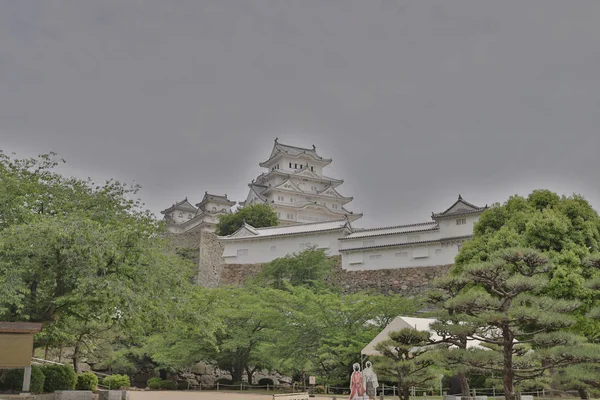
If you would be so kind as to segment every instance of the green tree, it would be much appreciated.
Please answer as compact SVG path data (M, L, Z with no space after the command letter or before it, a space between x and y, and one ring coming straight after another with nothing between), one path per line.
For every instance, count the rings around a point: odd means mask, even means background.
M389 333L389 339L376 345L376 350L382 355L375 358L373 362L376 372L384 378L396 381L398 386L398 395L401 400L410 400L410 387L422 387L433 383L440 374L433 368L438 362L435 356L435 346L431 345L430 333L409 328Z
M593 338L600 329L600 324L585 317L586 313L600 301L599 292L590 289L586 282L599 276L596 270L585 267L584 262L586 258L600 250L600 216L581 195L561 196L547 190L535 190L527 197L513 196L503 204L496 204L484 212L474 227L473 238L464 244L456 258L452 273L458 273L468 264L487 261L495 257L498 252L515 247L536 249L546 255L554 267L548 271L549 284L544 288L544 294L559 299L581 300L581 307L574 313L578 316L577 323L571 328Z
M76 369L81 351L92 348L99 333L117 330L142 337L148 329L159 327L164 316L165 305L189 286L193 271L193 265L170 251L164 235L163 225L157 222L150 213L142 209L141 201L129 199L139 190L112 180L98 186L90 180L67 179L55 171L58 164L52 160L54 155L44 155L36 159L16 160L0 154L0 291L4 294L0 299L0 320L44 322L45 326L38 345L51 346L72 345L76 350L73 362Z
M516 385L548 374L551 369L600 360L600 351L597 345L587 343L584 337L565 331L576 322L570 314L580 306L578 301L566 299L554 299L543 294L552 282L547 278L552 268L546 256L532 249L514 249L505 251L483 263L464 265L459 274L452 278L458 285L465 284L463 288L445 301L444 308L453 312L453 318L462 322L469 338L479 340L487 346L488 350L455 351L447 353L451 361L484 372L492 372L503 377L503 384L506 400L516 399Z
M275 211L270 205L265 203L266 204L256 204L250 205L240 208L233 213L220 215L216 230L217 234L222 236L231 234L238 230L245 222L255 228L277 226L279 225L279 220Z
M282 258L278 258L264 265L256 278L256 282L260 284L268 284L277 289L284 289L287 285L296 286L304 285L309 286L323 285L325 279L330 273L333 266L333 261L326 255L324 250L318 250L311 248L298 253L295 253Z

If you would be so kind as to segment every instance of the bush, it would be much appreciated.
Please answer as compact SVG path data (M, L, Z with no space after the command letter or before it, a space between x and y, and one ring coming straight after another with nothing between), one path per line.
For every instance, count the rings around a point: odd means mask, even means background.
M178 389L178 385L177 382L170 380L163 380L161 383L161 389L168 390L176 390Z
M315 388L315 393L320 394L325 394L326 390L324 386L322 385L316 385Z
M77 380L76 387L77 390L87 390L96 391L98 384L98 379L96 375L91 372L85 372L77 376Z
M102 381L102 384L112 389L119 389L122 387L130 387L131 385L130 381L129 376L125 375L117 374L105 377Z
M77 382L77 375L72 367L67 365L59 365L53 364L51 365L46 365L41 368L42 371L45 376L44 391L50 393L59 390L74 390Z
M269 385L271 387L275 386L274 385L274 383L272 379L268 378L261 378L258 382L258 386L265 386Z
M24 374L24 369L13 369L7 371L4 377L4 387L16 391L20 391L22 390ZM45 376L40 367L32 366L30 389L30 393L44 393L44 386Z
M177 390L178 388L178 383L174 381L170 380L163 380L157 377L153 377L153 378L148 379L147 384L150 389L157 390L161 389L168 390ZM185 387L187 390L187 383L185 383Z
M162 380L161 379L157 377L152 377L154 378L150 378L147 382L147 386L151 389L155 389L154 390L162 388L161 387Z
M180 390L188 390L190 387L189 383L186 381L182 381L177 383L177 389Z

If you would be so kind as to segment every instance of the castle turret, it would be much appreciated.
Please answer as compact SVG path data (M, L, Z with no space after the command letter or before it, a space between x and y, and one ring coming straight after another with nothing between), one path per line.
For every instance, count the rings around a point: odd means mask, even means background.
M241 206L258 203L269 203L277 213L281 224L304 223L337 220L344 218L353 221L361 217L362 213L353 213L344 207L354 199L343 195L337 189L344 181L323 175L323 169L333 161L319 156L314 145L310 148L305 148L282 144L276 138L269 159L258 164L269 171L260 175L249 184L250 190L246 200L240 203Z

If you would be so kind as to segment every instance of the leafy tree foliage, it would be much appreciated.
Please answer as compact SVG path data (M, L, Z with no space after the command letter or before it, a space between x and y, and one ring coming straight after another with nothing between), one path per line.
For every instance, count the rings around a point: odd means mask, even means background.
M332 260L327 257L324 250L317 250L313 248L284 257L276 259L264 265L256 280L258 284L268 284L277 289L284 289L287 285L296 286L310 286L323 285L325 280L329 275L333 266Z
M378 374L385 378L397 381L399 391L398 395L401 400L410 400L410 387L422 387L433 383L439 375L433 368L438 362L435 356L435 347L431 345L430 333L416 330L411 328L406 328L389 334L390 339L377 344L376 349L382 355L375 358L374 367Z
M476 263L464 266L458 275L446 281L445 285L453 284L464 287L444 302L444 307L452 316L463 323L460 329L462 335L482 341L490 349L449 352L449 358L453 361L484 372L492 372L503 377L503 383L506 399L511 400L515 398L515 384L547 375L550 369L600 360L599 346L586 343L586 339L566 330L576 322L570 314L580 306L578 301L566 299L554 299L543 294L552 283L548 278L552 268L546 256L532 249L514 249L505 251L483 263Z
M129 199L139 190L116 181L109 181L101 186L90 181L64 177L55 170L58 165L53 154L41 156L35 159L17 160L0 153L0 270L0 320L42 322L46 325L37 345L52 346L74 346L76 350L73 362L75 367L84 348L89 350L100 333L119 330L130 335L144 335L146 330L162 323L166 303L189 286L193 265L170 251L162 233L162 227L142 206L141 201Z
M463 245L457 257L453 273L459 272L468 264L487 261L503 250L516 247L536 249L546 255L554 267L548 271L549 284L544 288L544 294L560 299L581 300L581 307L576 311L577 323L571 328L593 339L600 330L600 324L585 317L586 312L599 303L598 291L591 290L585 282L598 276L598 272L583 265L587 257L600 251L600 216L581 195L561 196L547 190L535 190L528 197L514 196L503 204L496 204L482 214L479 221L475 224L473 238Z
M244 222L256 228L264 227L277 226L279 225L279 220L275 211L269 204L254 204L240 208L233 213L220 215L216 230L217 235L230 235L239 229L244 223Z

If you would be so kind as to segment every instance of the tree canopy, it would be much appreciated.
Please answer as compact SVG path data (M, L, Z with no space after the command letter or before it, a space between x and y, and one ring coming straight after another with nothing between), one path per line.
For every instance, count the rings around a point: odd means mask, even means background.
M231 234L238 230L245 222L255 228L275 226L279 226L279 221L277 214L271 206L265 203L266 204L253 204L237 209L234 213L220 215L216 230L217 234L222 236Z
M515 384L547 376L551 369L600 360L600 350L598 346L587 342L585 338L566 330L577 322L570 314L579 307L579 301L566 299L554 299L544 294L550 284L548 275L553 267L546 256L533 249L511 249L496 254L485 262L469 264L463 267L458 275L437 280L437 285L444 288L462 286L460 290L447 297L443 305L454 321L460 321L459 334L448 329L449 336L467 337L481 341L488 350L449 351L450 361L484 372L492 372L502 377L506 400L512 400L516 397ZM438 324L437 331L444 329Z
M92 331L96 333L117 327L126 328L129 334L139 334L160 321L165 305L189 284L194 266L173 253L163 237L163 227L144 209L140 201L131 199L139 189L113 180L101 185L91 181L65 177L57 172L53 154L22 160L0 154L0 293L0 320L43 322L46 326L40 338L47 345L78 345Z

